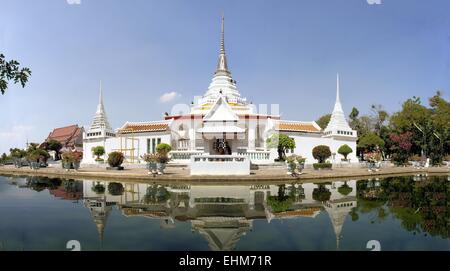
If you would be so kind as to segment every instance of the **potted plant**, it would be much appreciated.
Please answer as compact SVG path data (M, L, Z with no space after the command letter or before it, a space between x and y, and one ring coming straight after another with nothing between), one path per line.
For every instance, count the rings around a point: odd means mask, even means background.
M96 157L95 161L98 163L103 163L104 161L105 160L99 157L102 156L105 154L105 148L102 146L96 146L91 149L93 155L97 156Z
M169 158L167 154L168 153L159 153L157 154L156 155L156 162L157 172L159 175L164 174L164 171L166 167L166 165L170 159Z
M156 158L157 166L157 173L161 175L162 174L164 174L164 170L166 166L166 165L170 159L168 155L171 150L171 146L169 144L163 143L159 143L156 148L157 154Z
M292 155L287 157L286 156L287 173L289 175L294 175L295 173L295 169L297 168L296 159L297 157L294 155Z
M40 156L40 153L36 150L34 150L27 154L27 159L29 163L30 168L36 170L40 168L39 160Z
M300 174L301 174L304 168L305 164L306 158L304 158L301 156L297 156L296 158L298 165L298 170Z
M121 166L124 160L124 156L122 152L112 152L108 154L108 159L107 161L110 167L107 167L107 170L121 170L125 169Z
M72 162L72 167L76 170L78 170L80 167L81 162L83 153L78 151L74 151L73 154L73 158L74 158Z
M148 174L155 174L157 171L157 158L158 158L156 154L146 154L140 157L147 163Z
M444 157L444 159L443 159L445 162L448 168L449 166L450 168L450 155L446 155L448 156Z
M62 159L61 162L62 168L66 169L68 171L72 168L72 164L75 160L75 156L73 152L69 151L68 152L64 152L62 155Z
M343 161L348 161L347 158L348 155L354 151L346 144L345 144L341 146L340 146L338 150L338 153L342 155L343 156L345 157L341 160Z
M381 154L378 152L369 152L364 155L364 159L367 161L368 169L369 172L374 171L372 170L378 171L379 165L377 167L377 165L381 159Z
M412 166L417 168L420 167L422 159L419 155L414 155L409 158L409 162Z

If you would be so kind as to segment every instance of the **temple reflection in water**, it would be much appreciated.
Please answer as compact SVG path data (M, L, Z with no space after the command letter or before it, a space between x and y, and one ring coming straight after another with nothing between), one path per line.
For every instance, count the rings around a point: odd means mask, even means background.
M254 220L263 219L269 223L276 219L290 219L300 217L308 217L313 218L321 212L327 212L336 236L336 240L338 249L342 230L346 217L356 205L356 181L315 184L311 183L303 184L268 185L235 185L231 186L209 185L171 185L165 186L153 184L127 183L113 183L93 181L83 181L83 198L85 206L90 210L92 218L102 240L109 214L115 204L124 216L129 217L139 216L151 219L159 219L162 228L170 228L175 227L175 221L190 221L192 230L202 235L207 240L211 250L233 250L243 235L252 230Z

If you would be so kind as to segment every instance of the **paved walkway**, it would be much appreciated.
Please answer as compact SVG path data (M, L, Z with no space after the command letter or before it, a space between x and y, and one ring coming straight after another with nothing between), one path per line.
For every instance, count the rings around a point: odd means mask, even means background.
M0 174L7 175L29 175L36 176L57 177L71 179L113 180L122 181L157 182L183 182L187 183L206 182L234 182L239 183L244 182L248 183L263 182L282 182L298 180L303 181L328 181L331 179L357 179L378 177L394 175L438 174L450 175L450 168L446 167L435 167L423 169L417 169L410 167L391 167L383 168L376 172L370 172L365 168L337 168L330 170L323 170L319 171L312 169L305 169L302 174L295 177L286 174L286 169L283 167L266 167L256 170L252 170L250 176L190 176L188 167L177 167L171 166L166 168L166 174L153 176L148 174L146 169L135 168L118 171L105 170L104 168L82 168L77 171L73 170L67 171L61 168L42 168L38 170L33 170L27 167L19 168L9 165L5 166L0 166Z

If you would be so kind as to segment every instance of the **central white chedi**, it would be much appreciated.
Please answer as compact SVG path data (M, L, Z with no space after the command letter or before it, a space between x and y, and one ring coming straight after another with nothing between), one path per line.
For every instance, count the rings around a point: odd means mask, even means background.
M356 144L357 136L356 131L352 130L345 118L340 99L340 84L338 75L337 81L335 106L328 126L323 130L313 121L282 120L278 114L262 113L255 112L255 106L247 102L246 98L242 97L231 74L225 49L224 20L222 15L221 25L220 46L217 65L210 84L204 95L192 104L189 113L182 113L173 115L165 114L163 121L127 122L114 132L109 125L103 103L101 89L99 103L92 125L84 135L84 152L83 163L95 164L95 157L91 151L92 147L99 146L104 146L107 153L117 150L125 154L125 163L144 163L141 157L145 154L156 152L156 146L161 143L166 143L172 145L171 158L171 163L190 164L191 158L207 155L227 155L229 161L242 161L233 157L245 158L254 164L272 164L277 156L277 151L267 147L267 139L275 134L284 134L294 138L297 147L289 153L304 156L308 165L316 162L312 155L312 149L319 145L326 145L330 147L332 154L329 162L340 163L343 156L337 153L340 146L347 144L354 151L348 156L351 162L357 162L356 153ZM236 174L231 169L228 174ZM222 162L226 160L219 158Z

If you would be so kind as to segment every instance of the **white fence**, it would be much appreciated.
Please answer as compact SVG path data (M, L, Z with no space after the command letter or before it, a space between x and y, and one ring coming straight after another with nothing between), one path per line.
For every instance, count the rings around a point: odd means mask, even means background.
M212 175L216 176L231 175L250 175L250 162L249 158L244 156L226 155L191 155L190 170L190 175Z

